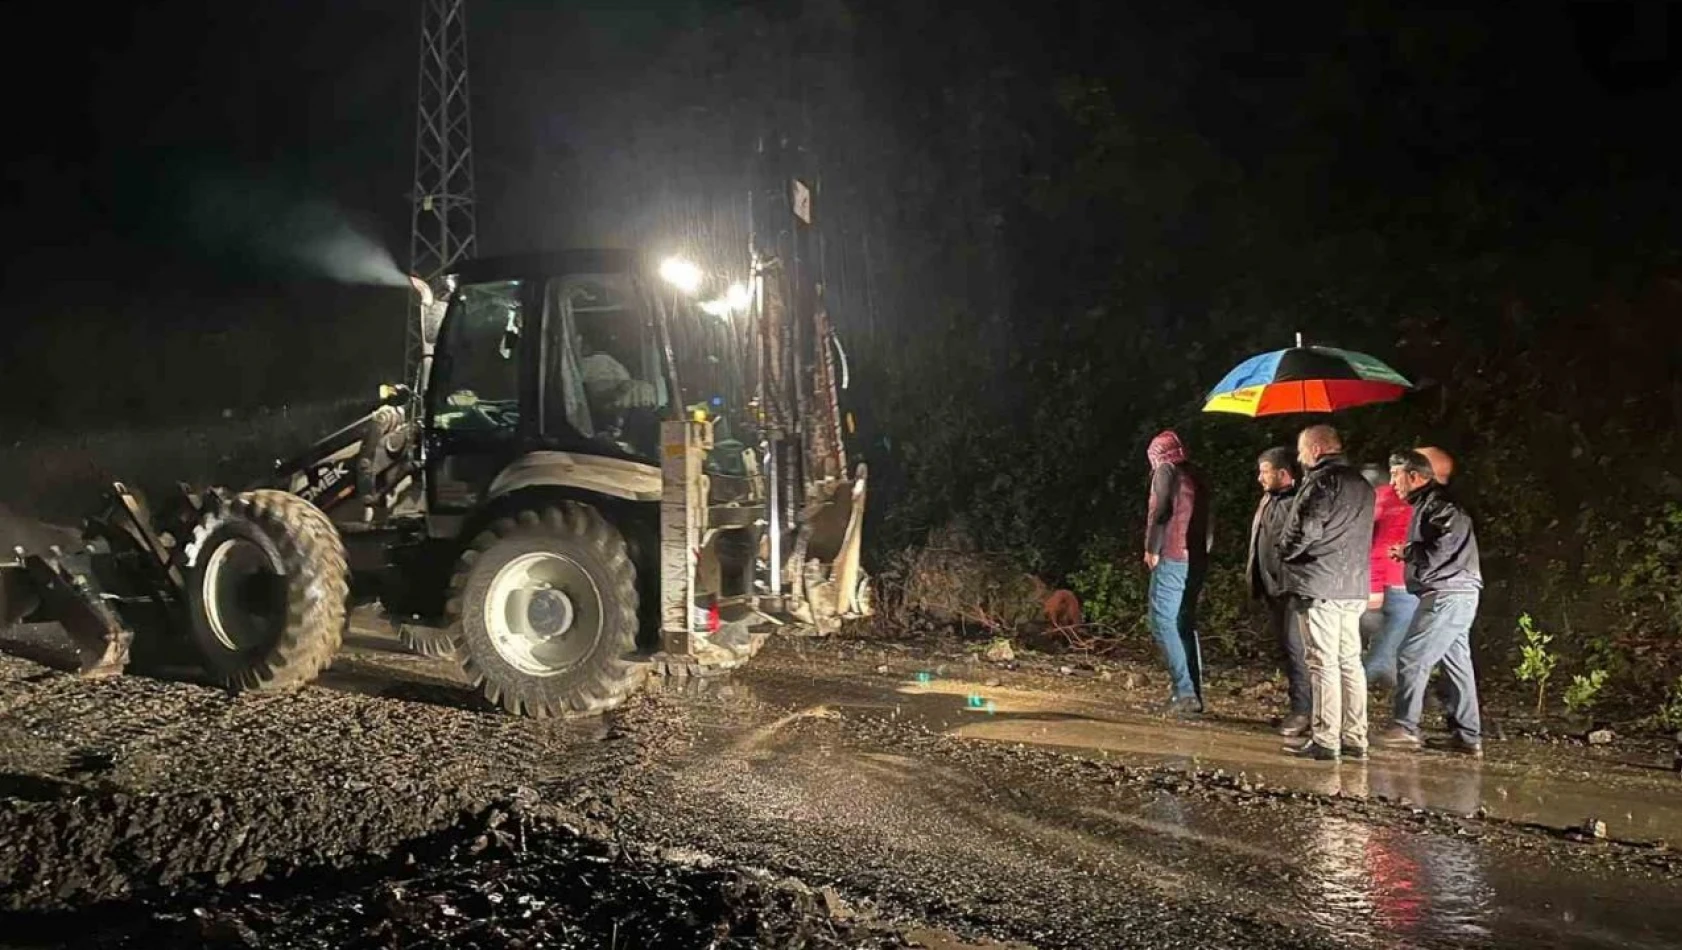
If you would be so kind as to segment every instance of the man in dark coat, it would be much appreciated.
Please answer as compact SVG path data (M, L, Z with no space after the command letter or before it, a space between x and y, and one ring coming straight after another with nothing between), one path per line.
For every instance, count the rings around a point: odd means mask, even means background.
M1195 623L1197 602L1207 570L1207 560L1212 541L1209 492L1203 478L1191 463L1187 451L1175 432L1167 430L1154 437L1146 453L1152 469L1143 560L1150 572L1148 595L1150 625L1168 666L1173 687L1170 711L1180 715L1196 715L1203 711L1200 644Z
M1421 745L1420 724L1425 694L1432 669L1441 663L1444 675L1442 694L1450 730L1449 749L1481 758L1481 723L1469 637L1483 586L1480 558L1473 519L1450 495L1447 487L1437 480L1431 459L1419 451L1392 457L1392 483L1413 509L1407 540L1393 555L1403 562L1407 589L1421 599L1399 650L1393 723L1377 739L1388 748L1416 749Z
M1286 744L1286 752L1315 759L1364 758L1367 754L1367 702L1365 673L1362 665L1359 620L1366 607L1370 578L1369 555L1373 518L1374 492L1356 469L1344 459L1341 438L1334 428L1322 425L1305 429L1298 438L1298 454L1305 474L1280 542L1280 554L1285 567L1285 590L1294 597L1297 619L1304 624L1313 711L1310 737Z
M1271 632L1280 649L1288 682L1289 707L1279 724L1280 734L1287 736L1300 736L1306 732L1310 724L1311 699L1303 631L1296 621L1292 599L1285 592L1284 567L1279 554L1279 542L1297 492L1296 467L1292 452L1286 447L1274 447L1259 456L1257 480L1263 490L1252 523L1246 571L1251 597L1262 602Z

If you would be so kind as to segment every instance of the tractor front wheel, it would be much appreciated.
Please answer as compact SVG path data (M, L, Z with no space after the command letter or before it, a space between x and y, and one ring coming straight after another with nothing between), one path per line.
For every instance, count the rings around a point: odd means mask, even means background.
M235 689L274 691L296 688L312 681L330 665L341 644L346 625L349 574L342 542L331 520L310 502L284 491L262 490L243 493L206 515L194 533L186 580L192 638L209 674Z
M648 666L637 657L638 602L635 573L621 533L592 507L576 502L531 509L497 520L471 543L458 562L449 597L450 631L463 671L490 701L510 712L538 717L590 715L616 707L642 684Z

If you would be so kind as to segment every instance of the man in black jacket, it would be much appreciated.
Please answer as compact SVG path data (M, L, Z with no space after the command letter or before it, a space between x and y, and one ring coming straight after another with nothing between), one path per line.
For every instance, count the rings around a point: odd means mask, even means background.
M1285 590L1295 598L1296 615L1307 635L1306 658L1312 693L1312 732L1305 741L1286 743L1286 752L1316 759L1365 758L1367 751L1367 700L1359 628L1369 592L1374 493L1363 477L1344 458L1340 435L1332 428L1324 425L1307 428L1299 435L1298 452L1305 475L1280 540L1279 551L1284 566Z
M1274 447L1259 456L1257 480L1263 490L1253 519L1246 570L1251 598L1262 601L1270 628L1283 656L1288 685L1289 709L1278 725L1281 735L1296 737L1305 734L1309 726L1312 701L1306 662L1305 638L1295 615L1293 600L1285 593L1283 570L1278 544L1297 492L1294 457L1287 447Z
M1420 746L1420 719L1430 673L1440 662L1444 673L1443 699L1450 732L1449 749L1481 758L1481 725L1469 637L1483 584L1473 518L1450 497L1447 488L1436 480L1430 458L1419 452L1407 452L1391 458L1392 485L1414 508L1407 541L1392 554L1404 562L1407 589L1421 598L1398 654L1397 687L1394 698L1394 722L1377 739L1385 747L1415 749Z

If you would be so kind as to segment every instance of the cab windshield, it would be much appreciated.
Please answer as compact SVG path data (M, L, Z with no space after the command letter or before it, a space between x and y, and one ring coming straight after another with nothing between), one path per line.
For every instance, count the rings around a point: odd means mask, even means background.
M510 280L460 286L450 300L437 346L428 397L428 410L432 426L438 430L513 433L519 423L519 355L525 323L521 298L522 281Z

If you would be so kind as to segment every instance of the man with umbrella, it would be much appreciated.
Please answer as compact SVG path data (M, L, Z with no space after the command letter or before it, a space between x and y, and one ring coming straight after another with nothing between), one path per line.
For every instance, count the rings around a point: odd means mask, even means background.
M1374 493L1363 477L1343 459L1341 439L1333 428L1321 425L1302 431L1298 447L1305 474L1279 544L1287 594L1294 599L1296 615L1305 626L1313 711L1310 737L1286 745L1287 752L1319 759L1364 758L1367 753L1366 680L1361 658L1360 617L1368 603ZM1357 406L1397 400L1413 388L1407 379L1374 356L1334 347L1306 346L1298 333L1295 347L1250 356L1227 374L1209 394L1203 410L1255 417L1303 413L1330 413Z
M1322 760L1367 756L1367 700L1365 672L1362 665L1359 621L1367 602L1370 578L1369 556L1375 496L1362 475L1344 459L1341 437L1331 426L1316 425L1302 431L1297 445L1305 477L1282 534L1279 553L1284 566L1285 590L1296 599L1297 618L1307 632L1307 663L1311 685L1313 713L1310 736L1284 746L1292 754Z
M1246 572L1251 598L1262 601L1270 630L1284 659L1289 707L1279 724L1280 734L1292 737L1305 735L1311 722L1312 697L1306 660L1306 646L1301 626L1297 621L1294 599L1287 595L1284 588L1284 573L1279 551L1279 540L1297 493L1296 459L1289 447L1279 446L1267 450L1259 456L1257 480L1263 490L1252 523Z

